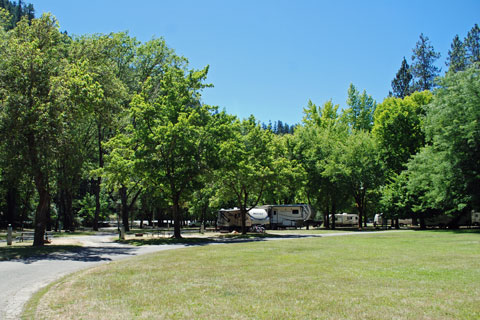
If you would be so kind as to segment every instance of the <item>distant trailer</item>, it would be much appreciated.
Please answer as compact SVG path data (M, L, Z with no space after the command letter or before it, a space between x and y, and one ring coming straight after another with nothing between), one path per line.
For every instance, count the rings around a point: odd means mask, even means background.
M358 214L355 214L344 213L340 214L335 214L335 225L338 226L358 226L359 220ZM329 219L332 219L332 215L329 215Z
M290 205L271 205L263 206L267 208L270 219L270 227L274 229L280 228L293 227L301 227L305 225L307 221L313 218L314 214L313 210L311 206L306 204L292 204Z

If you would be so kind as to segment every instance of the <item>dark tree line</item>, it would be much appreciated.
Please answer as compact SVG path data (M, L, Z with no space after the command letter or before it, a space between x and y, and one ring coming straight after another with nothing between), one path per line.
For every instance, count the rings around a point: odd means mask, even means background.
M288 123L284 123L280 120L279 120L272 123L271 120L268 124L262 123L262 129L271 131L275 134L279 135L288 134L293 134L295 129L296 125L289 125Z
M13 29L23 16L27 16L28 20L32 20L35 16L35 13L33 4L26 4L20 0L16 3L12 1L6 0L0 0L0 8L4 8L10 15L10 21L6 24L5 28L8 30Z

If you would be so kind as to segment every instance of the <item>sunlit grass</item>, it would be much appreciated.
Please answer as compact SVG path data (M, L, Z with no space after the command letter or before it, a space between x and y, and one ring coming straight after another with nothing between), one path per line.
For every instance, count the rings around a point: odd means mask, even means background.
M65 278L38 295L25 314L23 318L50 319L476 319L480 317L478 299L480 292L480 233L424 232L408 232L344 237L316 238L207 246L168 251L104 265Z

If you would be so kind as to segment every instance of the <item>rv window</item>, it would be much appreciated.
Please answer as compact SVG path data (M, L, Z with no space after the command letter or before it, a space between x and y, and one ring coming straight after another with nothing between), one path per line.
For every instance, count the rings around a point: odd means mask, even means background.
M347 220L352 220L352 217L347 217Z
M277 213L278 212L274 211L273 214L276 215Z
M298 214L299 212L299 211L295 209L296 210L292 210L292 214Z

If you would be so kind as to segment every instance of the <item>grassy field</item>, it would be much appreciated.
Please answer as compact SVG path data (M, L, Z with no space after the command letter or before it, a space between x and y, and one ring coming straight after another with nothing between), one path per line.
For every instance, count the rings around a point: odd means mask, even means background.
M480 232L452 232L412 231L406 232L340 237L314 238L204 246L168 251L107 264L69 276L45 288L32 299L22 317L27 319L301 319L480 319Z

